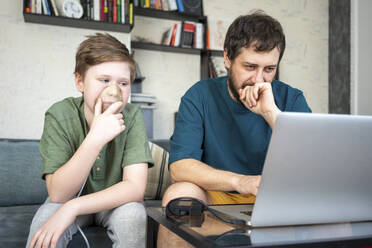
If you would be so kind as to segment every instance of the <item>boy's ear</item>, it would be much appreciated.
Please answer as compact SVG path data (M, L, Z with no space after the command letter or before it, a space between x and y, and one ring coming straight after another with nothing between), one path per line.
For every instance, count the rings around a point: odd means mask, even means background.
M84 92L84 87L83 78L79 73L75 73L75 84L78 91L82 93Z
M228 57L226 50L224 50L224 63L226 68L229 69L230 69L231 63L230 59Z

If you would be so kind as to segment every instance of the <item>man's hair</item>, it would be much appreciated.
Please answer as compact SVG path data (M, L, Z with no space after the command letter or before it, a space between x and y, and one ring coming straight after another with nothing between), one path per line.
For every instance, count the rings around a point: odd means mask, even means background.
M247 15L240 16L232 23L228 29L224 43L224 49L227 53L227 55L230 60L234 60L240 53L242 48L248 48L253 46L257 52L268 52L277 47L280 53L279 60L280 61L283 55L285 48L285 36L283 32L281 24L277 20L266 14L263 11L259 10Z
M91 35L87 36L88 39L84 40L79 46L77 51L75 59L76 60L75 69L74 73L78 73L80 75L84 78L86 72L90 67L101 63L108 62L116 61L127 62L130 70L130 79L132 83L135 77L135 63L128 50L127 47L114 37L108 34L96 33L95 35Z

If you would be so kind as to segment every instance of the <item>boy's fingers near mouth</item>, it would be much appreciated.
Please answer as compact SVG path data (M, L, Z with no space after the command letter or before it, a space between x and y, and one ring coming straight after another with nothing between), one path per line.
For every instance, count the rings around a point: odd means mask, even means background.
M114 103L113 103L106 109L104 113L107 114L114 114L118 113L123 106L123 102L119 101Z
M100 98L98 98L95 105L95 114L96 116L102 113L102 99Z

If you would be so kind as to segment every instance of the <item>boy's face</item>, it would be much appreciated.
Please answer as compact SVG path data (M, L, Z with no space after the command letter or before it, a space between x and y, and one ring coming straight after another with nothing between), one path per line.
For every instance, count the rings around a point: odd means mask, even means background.
M118 61L113 61L111 62L105 62L91 67L87 70L83 79L79 74L75 75L76 87L84 95L84 110L87 120L91 120L94 114L95 105L99 97L102 99L102 113L114 102L121 101L124 103L122 108L120 111L124 108L126 103L127 103L130 92L130 70L128 65L126 62Z

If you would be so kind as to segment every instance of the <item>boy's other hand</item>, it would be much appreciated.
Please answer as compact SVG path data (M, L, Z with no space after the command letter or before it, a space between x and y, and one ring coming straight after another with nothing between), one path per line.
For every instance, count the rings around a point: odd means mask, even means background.
M71 203L68 202L58 209L56 213L49 218L40 228L35 234L32 239L28 248L51 247L56 248L58 241L67 228L73 224L77 216L77 209L73 207Z
M89 132L94 139L102 146L103 146L107 143L113 139L119 134L125 130L125 127L122 113L117 113L123 108L123 102L116 102L112 104L102 113L102 100L103 99L99 98L95 106L95 112L91 127Z

